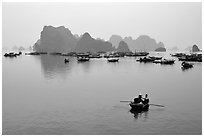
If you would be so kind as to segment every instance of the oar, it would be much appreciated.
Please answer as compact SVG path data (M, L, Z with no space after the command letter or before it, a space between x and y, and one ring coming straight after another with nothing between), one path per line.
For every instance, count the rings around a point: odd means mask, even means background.
M155 104L149 104L149 105L161 107L165 107L166 106ZM119 101L122 102L132 102L127 100L121 100L123 101Z
M164 107L166 106L154 104L148 104L154 106Z

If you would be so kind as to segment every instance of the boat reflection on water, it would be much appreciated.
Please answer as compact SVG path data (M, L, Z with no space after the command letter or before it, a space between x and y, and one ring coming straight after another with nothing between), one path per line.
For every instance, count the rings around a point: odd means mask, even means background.
M134 118L137 119L141 118L144 119L148 119L148 111L139 111L134 109L130 109L130 111L129 112L133 114Z

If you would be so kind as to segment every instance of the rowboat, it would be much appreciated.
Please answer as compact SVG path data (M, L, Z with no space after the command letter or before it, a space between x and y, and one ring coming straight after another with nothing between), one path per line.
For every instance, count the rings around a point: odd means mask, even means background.
M161 60L162 58L163 57L158 57L150 56L148 57L154 60Z
M78 57L77 60L79 62L84 62L89 61L89 58L82 57Z
M171 59L167 60L168 59L165 59L161 61L161 64L171 65L174 64L175 60Z
M148 111L149 107L149 104L136 103L132 102L129 104L132 109L139 111Z
M193 66L193 64L185 62L182 62L181 66L183 66L180 68L185 69L192 68Z
M135 61L137 61L146 63L149 62L153 62L155 60L153 58L145 57L143 58L141 58Z
M111 58L113 59L108 59L108 62L118 62L120 60L117 58Z
M65 58L64 61L65 63L69 63L69 58Z

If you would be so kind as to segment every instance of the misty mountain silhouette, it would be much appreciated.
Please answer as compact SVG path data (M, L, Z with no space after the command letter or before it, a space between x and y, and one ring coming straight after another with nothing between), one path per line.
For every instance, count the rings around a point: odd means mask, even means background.
M122 40L128 44L130 50L135 51L135 50L138 51L153 51L158 48L160 47L164 47L164 44L162 42L156 43L156 40L146 35L142 35L138 37L138 38L134 40L134 39L131 38L133 37L125 37L124 40L121 36L117 35L112 35L109 40L113 45L113 46L117 47L119 42Z
M193 45L192 50L192 52L199 52L200 50L197 45Z
M13 45L12 50L21 51L25 50L26 49L22 46L18 47L19 46L14 46Z
M140 36L136 39L135 40L130 37L125 37L124 40L121 36L117 35L112 35L108 41L98 38L96 39L92 38L90 34L87 32L80 36L76 34L74 36L71 32L71 31L63 26L58 27L48 26L44 26L40 36L40 39L34 44L33 49L34 51L41 52L61 52L59 53L75 51L76 52L105 52L116 51L116 47L118 51L123 51L123 50L127 51L131 50L132 51L153 51L158 48L160 47L164 47L164 45L162 42L156 43L156 41L148 36L146 35L142 35ZM126 43L120 43L123 45L118 44L122 41Z
M76 45L77 41L76 37L71 33L71 31L63 26L57 27L56 28L52 26L44 26L42 33L41 31L40 42L39 41L35 43L34 48L35 51L46 52L71 52L69 51L75 50L74 49Z
M21 46L19 47L19 51L21 51L25 50L25 48Z
M100 39L95 39L91 37L89 33L85 32L87 33L84 33L82 37L81 37L77 43L76 47L75 48L75 52L104 52L115 51L115 49L116 48L112 47L112 44L108 42L104 41Z
M197 45L192 45L194 46L189 46L183 50L193 52L197 52L201 51Z
M96 52L103 51L107 52L109 51L113 51L117 50L113 47L112 48L112 44L103 40L99 39L95 40L95 39L91 37L89 33L85 33L81 36L76 35L78 34L73 35L70 30L64 27L65 26L56 27L56 28L52 26L44 26L43 30L41 33L40 40L39 40L35 43L33 47L34 51L41 52L66 52L74 51L77 52Z
M154 50L157 52L166 52L166 49L162 47L160 47Z
M118 52L130 52L130 51L126 42L122 41L120 41L120 42L117 49Z
M120 41L124 40L123 39L121 36L117 35L112 35L109 40L110 43L112 43L113 47L117 48L119 45Z

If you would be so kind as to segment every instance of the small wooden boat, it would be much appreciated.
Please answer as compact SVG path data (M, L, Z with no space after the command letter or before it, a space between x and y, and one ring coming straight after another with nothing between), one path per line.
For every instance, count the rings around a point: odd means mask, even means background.
M167 60L168 59L165 59L161 61L161 64L171 65L174 64L175 60L171 59Z
M21 55L23 53L21 52L17 53L9 52L11 53L6 53L5 52L4 57L16 57Z
M46 52L32 52L28 53L25 53L25 55L36 55L49 54Z
M190 55L186 55L178 58L180 62L181 61L185 61L196 62L202 62L202 54L192 54Z
M89 58L83 57L78 57L77 60L79 62L84 62L89 61Z
M90 58L102 58L102 56L97 54L98 55L94 55L90 54L89 57Z
M150 53L147 52L135 52L133 56L146 56Z
M65 63L69 63L69 58L65 58L64 61Z
M186 54L184 53L176 53L174 54L169 54L173 57L179 57L186 56Z
M48 54L52 55L62 55L62 53L58 52L52 52Z
M160 65L162 61L160 60L154 60L153 63L157 63L155 64L160 63Z
M118 62L120 60L117 58L112 58L107 60L109 61L107 62Z
M61 53L61 56L69 56L69 53Z
M148 57L154 60L161 60L163 58L161 57L150 56Z
M16 57L16 54L12 53L6 53L5 52L4 57Z
M149 62L153 62L154 60L154 59L147 57L143 57L145 58L140 58L139 60L135 60L137 61L147 63Z
M139 111L148 111L149 107L149 104L147 104L137 103L137 104L133 102L132 102L129 104L132 109Z
M182 62L181 66L182 64L182 69L186 69L194 67L192 66L194 65L186 62Z

